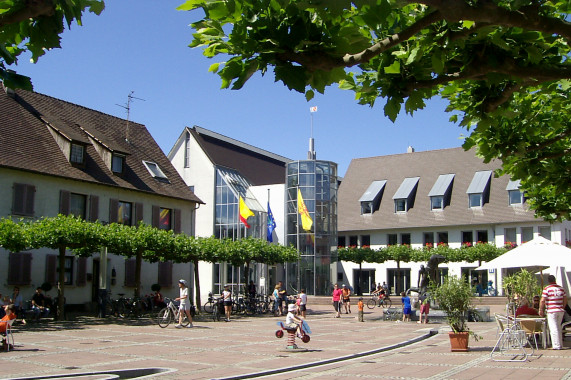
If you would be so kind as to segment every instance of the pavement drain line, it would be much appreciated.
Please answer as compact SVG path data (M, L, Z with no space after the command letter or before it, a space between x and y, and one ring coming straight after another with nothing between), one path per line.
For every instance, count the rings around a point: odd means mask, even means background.
M399 343L383 347L376 349L330 359L302 364L294 366L246 374L215 379L212 380L234 380L245 379L268 376L278 374L316 367L322 366L342 361L346 361L362 357L369 356L399 348L400 348L429 338L439 333L437 329L431 329L429 332L412 339L407 340Z

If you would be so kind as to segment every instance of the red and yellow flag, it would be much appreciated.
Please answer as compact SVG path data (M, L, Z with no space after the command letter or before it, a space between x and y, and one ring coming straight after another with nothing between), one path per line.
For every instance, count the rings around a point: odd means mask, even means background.
M301 218L302 226L303 230L308 231L310 231L312 226L313 222L305 204L300 190L298 187L298 213L300 214Z
M240 221L247 227L245 228L250 228L250 226L247 222L248 217L253 216L254 216L254 214L248 207L245 203L242 197L240 195L239 200L239 207Z

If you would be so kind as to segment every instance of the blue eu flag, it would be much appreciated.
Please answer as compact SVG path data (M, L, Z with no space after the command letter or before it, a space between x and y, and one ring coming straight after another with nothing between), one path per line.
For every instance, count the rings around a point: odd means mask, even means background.
M273 232L276 227L275 219L274 218L272 212L270 208L269 202L268 201L267 211L268 209L267 216L267 239L269 242L273 242Z

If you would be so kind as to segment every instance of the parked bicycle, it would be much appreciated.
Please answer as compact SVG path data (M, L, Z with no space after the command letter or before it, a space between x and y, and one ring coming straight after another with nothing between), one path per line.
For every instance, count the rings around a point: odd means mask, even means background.
M389 296L385 296L380 298L376 295L373 295L367 302L367 307L372 310L375 306L380 307L384 309L389 308L392 306L392 302Z
M169 298L165 297L165 302L167 303L167 307L163 308L158 312L157 319L158 325L162 328L166 328L170 323L174 321L178 323L180 310L177 302ZM186 327L190 323L185 313L183 313L182 326Z
M222 298L217 298L219 299L213 299L212 302L212 308L211 313L214 321L220 321L221 317L224 316L225 318L225 314L224 303Z

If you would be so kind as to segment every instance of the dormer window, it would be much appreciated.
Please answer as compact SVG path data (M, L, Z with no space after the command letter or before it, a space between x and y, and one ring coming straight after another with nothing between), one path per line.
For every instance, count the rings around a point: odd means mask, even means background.
M519 180L515 181L510 180L506 188L507 192L508 190L509 205L520 205L524 203L524 198L523 193L519 190L520 186L520 182Z
M113 152L112 157L111 169L113 173L120 175L124 173L125 165L125 157L126 156L114 153Z
M428 195L430 198L431 206L431 210L442 210L450 204L450 198L452 185L455 175L453 174L446 174L444 175L440 175L430 191Z
M373 214L379 207L382 196L386 182L386 179L381 181L373 181L359 200L361 207L361 214Z
M472 208L483 207L484 204L488 202L489 198L490 184L490 180L492 171L480 171L475 173L473 178L466 192L469 197L469 207Z
M393 196L393 199L395 203L395 213L402 213L406 212L414 206L414 201L416 193L417 185L420 177L412 177L408 178L405 178L397 191Z
M72 142L71 144L70 153L70 162L75 165L79 165L80 166L85 164L85 147L84 145Z
M154 162L147 161L143 161L143 163L151 175L155 178L163 179L167 179L166 175L164 174L158 165Z

